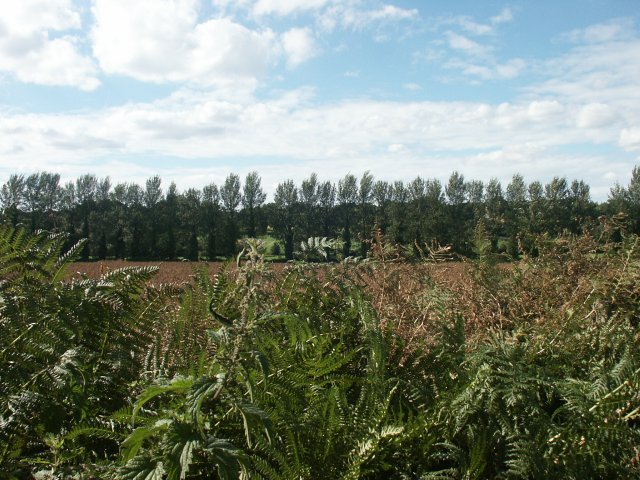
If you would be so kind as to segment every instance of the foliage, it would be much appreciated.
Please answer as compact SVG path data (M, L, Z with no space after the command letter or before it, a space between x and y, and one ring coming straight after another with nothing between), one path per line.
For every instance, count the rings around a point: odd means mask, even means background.
M300 246L297 255L298 258L305 261L325 261L329 260L330 253L335 247L336 242L332 239L328 239L325 237L311 237L306 241L300 242Z
M536 252L530 244L536 235L546 233L555 237L565 233L582 234L584 226L597 221L603 214L610 218L621 213L628 216L628 232L640 233L638 218L640 211L640 167L635 167L628 186L615 185L605 203L592 202L589 186L583 180L555 177L545 184L535 180L527 185L521 175L515 174L505 189L496 178L488 181L468 180L458 172L453 172L446 182L417 176L408 182L377 180L367 170L359 178L349 173L335 183L323 181L314 172L297 186L292 179L279 183L269 203L258 172L249 172L242 183L239 175L231 173L218 185L211 182L201 189L189 188L180 193L173 182L163 191L161 177L152 176L142 185L131 183L111 184L110 179L87 174L61 186L59 173L39 172L27 176L12 174L0 188L1 219L13 226L24 225L32 232L42 229L68 233L67 249L82 238L87 238L82 254L83 259L129 258L137 260L214 259L218 257L231 258L238 252L238 239L264 236L269 232L279 237L286 259L292 261L296 244L309 238L323 237L340 239L343 259L355 255L366 258L369 246L366 240L375 224L396 243L411 248L418 255L415 245L433 244L450 245L456 254L472 256L475 226L483 222L494 252L506 252L516 260L522 251L528 254Z
M0 356L3 372L0 384L0 470L16 476L35 467L61 473L72 464L83 469L115 452L120 434L115 430L112 415L127 406L139 380L144 351L150 338L148 329L163 305L163 292L146 291L144 287L156 268L134 267L111 272L96 280L84 278L61 282L66 265L80 254L82 243L77 244L67 253L61 254L65 237L44 232L34 235L5 226L0 232L0 270L3 279L0 285ZM84 431L93 433L90 441L82 439Z
M212 278L203 270L195 271L191 282L180 285L148 286L154 268L115 270L96 279L65 277L64 268L81 253L81 242L64 255L65 236L43 232L33 235L9 226L0 229L0 355L3 371L0 381L0 469L3 478L311 479L502 478L636 478L639 474L640 359L639 348L640 239L606 223L579 236L533 237L538 256L527 256L507 269L499 264L491 245L492 231L481 223L475 230L477 260L456 265L466 273L455 282L448 277L454 271L435 247L411 264L378 228L365 262L334 265L295 263L276 274L263 260L258 241L248 242L235 262ZM448 185L448 195L455 199L464 184L460 177Z

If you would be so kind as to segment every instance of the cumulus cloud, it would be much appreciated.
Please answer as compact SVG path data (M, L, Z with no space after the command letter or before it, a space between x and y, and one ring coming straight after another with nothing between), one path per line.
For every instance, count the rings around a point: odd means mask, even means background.
M309 28L294 28L282 34L282 44L287 57L287 65L291 68L295 67L318 54L319 50L316 44L312 33Z
M528 106L527 111L531 119L535 121L547 121L553 117L563 114L565 109L563 105L559 102L555 100L542 100L540 101L533 101Z
M640 41L627 20L617 20L573 31L564 37L578 43L564 55L541 63L539 71L548 79L525 88L527 98L551 97L564 104L573 106L572 116L576 127L589 132L593 143L609 143L629 152L640 151L640 131L636 126L640 121L640 90L638 84L640 69Z
M254 31L227 18L216 18L198 23L198 2L194 0L140 0L133 2L126 0L95 0L92 10L95 20L91 33L94 55L98 60L101 68L107 73L127 75L140 80L160 83L167 82L189 82L207 85L213 85L241 79L250 80L262 74L274 57L276 41L275 34L270 30Z
M549 172L568 175L578 162L575 157L565 156L562 164L553 148L593 143L593 131L578 127L573 106L550 100L495 105L477 102L400 102L365 100L349 100L322 106L309 102L311 91L302 88L265 102L253 98L231 101L206 91L185 91L151 103L128 104L89 114L41 115L0 114L0 150L2 154L1 170L17 164L38 167L37 162L82 162L88 158L112 158L156 155L181 159L186 168L206 159L218 169L233 170L239 158L280 158L280 166L264 160L260 171L272 171L275 181L281 181L281 163L298 166L301 179L314 169L333 172L343 176L345 161L353 171L370 169L376 175L389 179L389 162L393 162L393 178L409 178L420 172L464 170L469 178L498 176L524 170L538 178ZM628 130L621 138L615 129L603 129L604 140L632 149L640 147L640 130ZM597 166L594 159L592 164L580 164L584 174ZM618 169L609 164L606 168L623 174L626 163ZM438 167L441 158L446 158L446 168ZM51 168L45 163L40 163L40 169Z
M600 103L590 103L580 108L576 121L578 127L583 128L599 128L608 126L619 121L619 115L608 105Z
M59 86L70 86L86 90L93 90L100 85L96 68L92 60L81 53L80 38L67 32L81 27L80 15L71 0L23 0L19 2L5 2L2 7L2 16L0 20L0 70L12 73L22 82Z
M439 101L386 101L373 98L344 99L321 105L310 88L276 92L253 89L258 79L276 62L284 62L292 69L321 52L315 39L324 33L320 22L328 20L331 28L360 29L381 26L384 22L416 19L417 11L375 3L328 0L315 8L313 2L263 1L264 15L293 15L302 11L318 13L316 24L279 33L260 27L248 27L229 17L202 18L200 0L94 0L92 11L95 20L91 36L94 55L104 72L129 76L144 81L181 84L173 94L153 102L129 103L97 111L50 114L20 114L0 110L0 173L14 171L17 165L30 171L54 168L62 173L90 171L109 175L104 166L92 167L91 159L110 159L106 164L129 179L161 173L165 179L195 185L207 175L244 174L242 159L259 163L265 184L282 181L283 164L289 176L298 181L314 170L344 175L346 163L355 174L368 169L381 178L408 178L459 169L469 178L487 179L519 171L533 179L556 175L585 177L597 193L611 175L623 178L640 149L640 91L637 87L640 68L640 42L635 35L625 38L613 33L579 33L565 55L546 61L498 58L499 45L482 25L471 20L448 25L438 49L446 54L430 58L443 66L457 69L472 80L513 79L529 71L546 80L522 89L522 95L507 103ZM78 77L97 81L96 75L68 67L83 46L74 34L81 21L70 1L57 0L49 5L67 5L71 9L55 8L21 32L2 23L0 32L0 63L8 55L43 53L32 65L46 65L43 69L20 67L33 78L54 70L68 76L64 83L79 85ZM168 157L180 160L181 171L174 166L149 172L141 157ZM584 154L595 142L620 147L617 164L597 154ZM224 0L213 0L217 8L233 10L240 4ZM488 28L510 20L504 12L487 22ZM244 13L251 12L259 2L244 0ZM405 82L403 89L416 92L421 85ZM424 78L425 97L431 85Z
M619 145L626 150L631 151L640 151L640 127L635 127L626 128L621 131L619 141Z

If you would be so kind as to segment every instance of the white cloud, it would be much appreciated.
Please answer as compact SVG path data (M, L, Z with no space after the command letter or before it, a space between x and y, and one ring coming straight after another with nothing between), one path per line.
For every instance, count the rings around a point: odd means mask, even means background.
M61 31L80 27L81 21L79 13L74 6L72 0L22 0L18 1L13 1L3 2L2 9L2 21L13 33L27 35L45 30Z
M520 58L514 58L503 60L499 58L499 44L497 38L499 25L513 20L513 11L509 8L504 8L499 14L490 18L488 23L479 23L473 17L460 15L436 18L432 23L433 32L441 32L441 38L431 42L436 48L430 47L423 51L414 54L414 60L425 60L431 62L439 63L442 68L452 70L458 70L464 75L471 78L470 83L476 85L482 80L506 80L519 77L528 66L526 61ZM450 76L443 81L454 80ZM463 54L467 57L460 58L459 54Z
M214 166L202 172L242 171L242 158L254 159L279 158L280 164L262 160L261 173L268 172L274 182L282 181L282 162L286 163L287 175L299 180L313 170L331 172L337 176L344 175L346 163L353 172L370 169L377 177L406 179L436 171L446 176L454 169L462 169L469 178L485 179L520 172L542 179L549 175L572 175L575 169L585 179L596 182L609 170L622 174L629 165L623 162L617 167L599 157L559 156L552 149L594 143L593 130L577 127L575 106L551 100L494 105L476 102L400 102L355 100L320 106L309 101L312 91L305 89L286 93L267 102L248 97L233 101L205 91L184 91L156 102L123 105L91 114L39 115L0 114L0 172L14 170L16 164L31 169L58 169L60 163L66 171L87 172L86 162L93 158L133 158L153 155L179 158L182 166L196 176L192 162L206 160ZM640 130L628 130L621 138L615 128L604 128L596 141L619 142L625 149L640 148ZM183 175L174 168L159 171L169 181ZM606 164L606 172L600 173L596 159Z
M119 0L94 0L94 53L105 71L154 82L186 82L190 84L161 100L149 103L131 103L90 113L24 115L0 110L0 172L52 169L72 176L89 170L108 175L111 167L126 180L161 173L166 181L195 184L206 175L225 175L232 170L244 175L244 160L254 170L258 159L265 184L283 181L282 170L298 181L314 169L341 177L347 164L354 174L368 169L382 179L404 179L462 170L468 178L488 179L519 171L533 179L561 175L584 177L599 192L609 177L624 178L640 150L640 40L633 36L619 42L620 35L590 33L589 38L610 39L592 42L583 34L563 57L537 63L520 59L498 59L495 50L459 33L448 32L438 45L439 52L457 51L445 65L476 79L511 79L530 71L547 80L527 88L521 97L509 103L377 101L344 99L321 105L310 88L278 93L255 91L256 80L276 61L285 61L292 68L320 52L311 28L294 28L282 34L248 28L227 17L202 20L198 0L141 0L129 3ZM62 81L77 85L87 70L74 71L68 64L83 65L73 55L82 50L71 29L79 27L79 17L61 8L24 34L0 26L0 46L17 57L17 52L41 52L41 57L20 70L43 84L48 71L70 76ZM414 19L418 12L354 2L337 4L330 0L317 13L333 15L334 27L360 29L391 20ZM183 166L149 170L138 157L171 156ZM617 161L583 153L596 142L619 148ZM416 92L421 85L406 82L402 88ZM226 0L214 0L222 8L235 8ZM108 158L107 168L91 161ZM57 37L40 34L55 29ZM246 3L247 12L256 4Z
M385 5L379 9L367 11L362 14L366 22L396 20L407 20L417 18L419 14L417 9L405 9L392 5Z
M418 91L422 90L422 88L419 84L415 83L405 83L404 85L403 83L403 88L410 91Z
M375 24L419 19L419 13L417 9L406 9L387 4L378 8L370 9L363 9L356 1L354 6L349 2L338 3L324 10L319 17L319 25L325 30L330 31L338 26L348 29L361 30Z
M494 31L492 27L487 25L477 23L473 21L466 17L461 17L458 22L459 26L463 28L467 32L477 35L485 35L493 33Z
M388 152L394 154L399 154L408 153L408 148L403 144L399 143L395 143L390 145L387 147Z
M611 125L619 120L619 116L612 108L605 104L599 103L589 103L581 108L577 116L577 126L581 128L599 128Z
M2 6L2 16L0 20L0 70L12 73L21 81L35 84L76 87L85 90L93 90L100 85L95 66L90 58L82 55L78 37L69 34L59 33L79 28L81 24L80 14L75 8L71 0L22 0L18 2L6 2ZM58 35L52 38L52 34Z
M640 127L632 127L630 128L626 128L621 131L619 141L619 145L623 148L628 151L640 151Z
M509 22L513 20L513 14L511 8L504 8L498 15L494 16L489 19L489 24L483 23L479 23L470 16L462 15L438 18L436 22L436 26L457 26L469 34L479 36L492 35L496 33L496 27L500 24Z
M294 28L282 34L282 44L287 57L287 64L290 68L294 68L305 61L313 57L319 53L319 49L316 45L312 32L309 28Z
M632 19L626 18L619 18L603 23L592 25L582 29L575 29L561 36L562 39L577 43L601 43L627 39L633 37L635 32L634 23Z
M316 10L326 5L329 2L326 0L258 0L253 7L253 11L254 15L258 16L274 14L275 15L284 16L303 11Z
M216 18L198 23L198 2L194 0L139 0L132 2L125 0L95 0L92 10L95 20L91 34L94 54L103 70L108 73L127 75L142 81L159 82L189 82L207 85L223 84L240 80L252 80L263 73L274 58L277 45L274 33L270 30L253 31L227 18Z
M497 78L512 79L518 77L526 67L526 62L519 58L511 59L505 63L496 65L495 68L496 76Z
M501 79L512 79L520 76L523 71L526 67L525 61L519 58L511 59L504 63L495 64L490 61L485 61L485 64L481 65L464 61L458 59L454 59L444 64L444 68L453 68L461 70L465 75L478 77L484 80Z
M211 0L211 2L218 11L222 17L227 17L225 16L231 15L239 11L244 11L248 10L253 2L253 0Z
M453 16L438 19L437 24L440 25L449 26L454 25L473 35L486 35L493 34L494 30L493 26L488 25L476 22L470 16Z
M565 102L583 105L600 103L607 105L617 112L630 123L640 116L640 90L637 85L640 74L640 39L635 38L622 42L610 42L576 46L563 56L544 62L538 72L548 79L527 88L526 91L530 97L552 96Z
M564 106L557 101L553 100L542 100L540 101L533 101L528 106L527 111L531 119L535 121L546 121L557 115L563 114L565 109Z
M450 48L472 56L483 57L488 55L491 49L488 47L480 44L464 36L448 30L445 35Z
M490 21L493 25L511 22L514 18L513 13L511 9L505 6L498 15L491 17Z

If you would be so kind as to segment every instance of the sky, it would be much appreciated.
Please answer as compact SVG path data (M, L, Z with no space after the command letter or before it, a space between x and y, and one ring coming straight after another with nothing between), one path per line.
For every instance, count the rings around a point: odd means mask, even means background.
M640 164L640 10L638 0L482 0L394 0L0 0L0 183L12 175L46 171L60 173L64 183L88 172L118 182L144 183L150 176L161 175L165 187L174 180L179 189L222 183L228 174L258 171L269 195L282 180L301 181L315 171L322 180L336 181L349 172L358 176L369 170L377 179L409 181L417 176L445 181L454 170L471 180L499 179L505 188L513 174L521 173L527 181L548 181L555 176L586 180L594 199L604 201L615 182L626 185L634 166Z

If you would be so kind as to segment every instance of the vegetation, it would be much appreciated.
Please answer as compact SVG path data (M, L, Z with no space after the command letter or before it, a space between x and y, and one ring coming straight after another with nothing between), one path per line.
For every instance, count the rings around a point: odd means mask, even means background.
M64 280L65 265L84 254L84 241L67 248L68 234L32 233L9 226L0 229L0 470L2 478L256 479L557 478L635 478L639 477L640 355L640 240L620 218L603 221L579 235L533 236L527 240L536 254L506 268L497 263L490 222L478 224L471 244L478 258L470 263L464 282L437 278L450 249L420 249L421 262L408 264L379 228L367 246L369 259L325 266L305 263L292 264L276 275L264 261L257 242L246 243L236 268L228 268L213 278L196 271L192 283L150 286L154 268L133 267L106 273L101 278ZM323 240L307 241L309 255L322 252ZM358 222L349 220L353 232L360 228Z
M238 175L230 174L220 186L211 183L200 189L191 188L179 193L174 183L163 191L160 177L150 177L144 186L128 183L113 185L109 179L86 175L61 186L59 174L43 172L26 176L13 174L0 189L0 204L4 221L15 227L19 225L32 232L44 230L68 233L67 248L86 237L81 255L83 259L188 260L230 258L240 251L242 237L273 237L279 242L273 251L287 260L295 259L296 246L310 238L331 238L339 241L338 257L365 256L374 223L396 243L411 248L415 255L426 244L450 245L454 251L465 256L473 256L473 238L476 225L483 223L493 251L516 257L521 249L532 253L532 237L544 233L556 236L565 232L581 234L584 225L595 223L600 215L627 214L631 233L640 233L640 169L635 167L629 187L614 186L607 202L597 205L590 197L589 186L582 181L555 177L547 185L533 180L528 186L520 175L515 175L505 189L495 178L486 183L467 179L455 171L444 186L437 180L418 177L407 183L376 180L367 172L359 179L349 173L336 183L320 181L315 173L298 186L290 179L277 185L272 203L267 203L259 174L251 171L242 182Z

